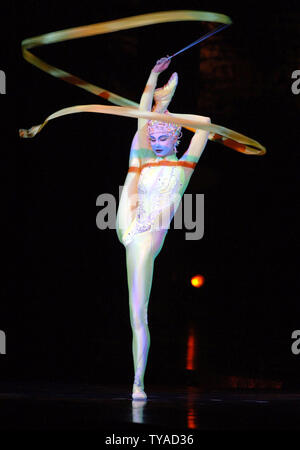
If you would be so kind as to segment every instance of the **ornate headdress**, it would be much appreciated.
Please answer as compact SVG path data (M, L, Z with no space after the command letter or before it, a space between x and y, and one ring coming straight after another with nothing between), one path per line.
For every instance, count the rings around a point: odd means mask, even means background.
M161 88L157 88L154 93L154 98L155 104L151 111L156 112L163 114L170 114L167 108L173 96L177 86L178 82L178 75L175 71L170 78L167 84ZM173 123L169 123L152 120L148 121L148 128L149 134L154 131L158 130L162 132L169 134L180 136L181 132L181 127Z

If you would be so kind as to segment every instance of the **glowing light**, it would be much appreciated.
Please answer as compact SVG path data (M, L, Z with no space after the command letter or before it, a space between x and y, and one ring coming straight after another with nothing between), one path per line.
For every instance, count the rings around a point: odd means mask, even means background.
M199 288L200 287L204 284L205 278L201 275L197 275L191 278L191 284L195 287Z
M195 370L195 335L194 328L190 326L188 340L187 345L187 349L186 366L186 370Z
M196 412L194 407L188 406L187 421L187 425L189 429L195 429L197 428L196 419Z
M196 429L197 427L197 416L195 406L195 398L197 394L197 390L194 389L194 387L190 386L187 389L188 396L187 401L187 424L188 428L192 429Z

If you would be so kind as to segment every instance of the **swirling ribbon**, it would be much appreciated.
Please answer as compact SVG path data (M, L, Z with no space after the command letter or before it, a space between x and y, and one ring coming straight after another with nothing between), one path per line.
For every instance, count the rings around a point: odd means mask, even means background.
M33 65L53 76L86 90L118 106L110 106L95 104L74 106L62 109L48 116L42 124L34 126L29 129L19 129L19 136L23 138L31 138L41 131L48 121L66 115L81 112L92 112L110 114L128 117L149 119L175 123L184 127L194 132L198 129L209 130L209 140L218 142L239 152L250 155L262 155L266 153L266 148L258 142L244 135L222 126L211 123L206 125L197 115L173 114L169 117L163 114L139 110L139 104L102 88L87 82L73 75L47 63L30 52L29 49L40 46L68 40L97 35L161 23L181 21L201 21L231 24L231 19L226 15L204 11L178 10L152 13L78 27L57 31L26 39L21 42L22 52L24 59Z

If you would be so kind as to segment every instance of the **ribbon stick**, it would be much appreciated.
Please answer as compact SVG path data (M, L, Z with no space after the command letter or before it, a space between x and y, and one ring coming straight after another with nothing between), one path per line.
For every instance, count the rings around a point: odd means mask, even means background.
M226 24L222 26L211 32L209 32L204 35L197 40L190 44L185 47L167 58L169 60L174 57L188 49L197 44L203 41L213 35L220 31L229 26L229 24Z
M204 11L181 10L177 11L168 11L146 14L115 20L57 31L25 39L21 43L23 57L26 61L49 74L62 80L79 87L118 106L92 105L77 105L57 111L46 118L42 124L33 126L29 129L19 129L19 136L23 138L32 138L42 130L49 120L68 114L83 112L93 112L137 118L146 118L168 122L166 115L139 110L139 104L93 84L87 82L69 73L47 63L28 50L40 46L68 40L108 33L161 23L185 21L198 21L215 22L228 25L232 23L231 19L226 15ZM222 126L213 124L203 124L196 114L193 119L183 114L171 114L171 120L194 132L199 128L209 130L209 139L220 143L237 151L250 155L262 155L266 153L265 147L255 140Z

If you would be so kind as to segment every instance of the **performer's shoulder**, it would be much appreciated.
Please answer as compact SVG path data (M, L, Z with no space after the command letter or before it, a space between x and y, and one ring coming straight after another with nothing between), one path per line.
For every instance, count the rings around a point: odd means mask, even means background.
M175 164L182 173L183 171L185 175L189 177L193 174L197 163L185 160L177 160L179 161Z

